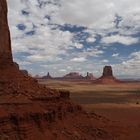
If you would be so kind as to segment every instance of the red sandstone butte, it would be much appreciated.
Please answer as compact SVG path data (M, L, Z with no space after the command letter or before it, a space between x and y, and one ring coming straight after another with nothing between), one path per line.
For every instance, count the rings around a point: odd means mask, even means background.
M85 79L90 80L95 80L96 79L93 75L92 73L87 72L87 76L86 74Z
M65 79L72 79L70 80L77 79L83 79L84 77L77 72L71 72L67 74L62 78Z
M103 69L103 73L101 77L96 80L95 79L95 83L108 84L114 84L120 82L120 81L115 78L113 74L113 71L111 66L105 66Z
M10 64L12 62L12 58L11 47L10 34L8 25L7 16L7 7L6 2L5 0L1 0L0 3L0 34L1 32L0 37L0 66L7 65L5 64Z
M50 75L49 71L47 75L42 77L42 79L52 79L54 78Z
M36 80L32 78L20 71L18 65L14 63L12 57L10 35L7 20L7 9L6 0L0 0L0 139L3 140L66 140L110 140L117 139L125 132L109 120L103 117L97 115L93 113L91 114L86 113L79 105L73 103L69 98L69 92L64 91L60 91L49 89L44 86L39 85Z

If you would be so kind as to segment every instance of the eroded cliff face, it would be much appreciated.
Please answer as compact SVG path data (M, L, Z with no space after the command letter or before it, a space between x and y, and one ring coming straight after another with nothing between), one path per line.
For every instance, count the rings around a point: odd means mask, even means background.
M112 122L102 117L95 114L88 114L82 111L80 107L69 102L62 101L58 100L57 105L55 101L53 102L44 103L24 104L20 105L18 104L8 105L10 106L6 105L1 106L0 111L1 115L0 116L0 138L12 140L91 140L89 139L94 140L94 139L99 140L111 140L119 137L120 132L123 133L125 132L119 130L119 127L114 127Z
M6 0L1 0L0 3L0 67L4 65L11 64L12 62L12 58L11 47L10 34L8 25L7 16L7 7Z
M49 89L44 86L37 83L37 81L20 71L18 65L14 63L12 59L11 44L9 30L7 20L7 9L6 0L0 0L0 18L1 16L0 25L0 140L91 140L99 139L108 140L119 137L121 131L115 126L113 126L112 122L102 117L95 114L89 114L83 111L79 105L73 103L69 98L69 92L65 91L60 91Z

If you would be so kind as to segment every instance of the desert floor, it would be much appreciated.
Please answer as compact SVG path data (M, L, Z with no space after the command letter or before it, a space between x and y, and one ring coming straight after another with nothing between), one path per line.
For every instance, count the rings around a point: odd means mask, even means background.
M90 112L94 112L98 114L106 117L109 119L119 123L122 125L127 126L132 134L129 133L127 138L124 138L124 140L132 139L133 140L139 140L140 138L140 83L125 83L108 85L94 84L90 81L85 82L81 81L73 82L75 81L62 81L52 80L44 81L46 80L44 80L38 81L42 84L45 84L46 86L51 88L68 90L70 91L72 100L81 104L85 110L89 111Z

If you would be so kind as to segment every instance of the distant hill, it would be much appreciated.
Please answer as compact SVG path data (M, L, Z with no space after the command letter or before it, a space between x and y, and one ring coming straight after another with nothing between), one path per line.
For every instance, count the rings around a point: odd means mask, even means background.
M87 75L85 76L82 75L78 72L71 72L61 77L52 77L48 71L48 74L46 76L42 76L41 79L46 79L47 80L51 79L60 80L95 80L96 79L93 75L92 73L87 72Z

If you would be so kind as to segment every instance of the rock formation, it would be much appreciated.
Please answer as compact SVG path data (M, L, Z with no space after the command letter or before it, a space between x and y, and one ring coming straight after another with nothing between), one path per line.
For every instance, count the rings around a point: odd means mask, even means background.
M77 72L71 72L67 74L62 78L64 79L75 80L73 79L78 80L85 78Z
M105 66L103 70L103 77L114 77L113 74L112 67L110 66Z
M27 76L29 75L27 70L21 70L22 73Z
M48 71L48 74L47 75L42 77L42 79L52 79L52 77Z
M35 75L34 78L37 79L41 79L43 78L39 75Z
M85 79L90 80L95 80L96 79L93 75L92 73L87 72L87 74L85 78Z
M93 113L89 114L83 111L79 105L73 103L69 98L69 92L63 91L59 91L51 89L45 88L45 86L38 84L36 80L28 76L23 74L19 69L18 65L13 62L12 58L10 37L9 30L7 22L7 11L6 0L0 0L0 18L1 16L0 25L0 139L7 140L62 140L88 140L92 139L109 140L116 139L119 137L120 131L116 130L113 126L112 122L104 118Z
M103 68L103 72L102 76L95 81L97 83L110 84L116 83L120 81L116 79L113 75L113 71L111 66L106 66Z
M7 7L6 0L2 0L4 1L0 1L0 19L1 17L0 22L0 67L2 67L4 65L9 65L11 64L13 60L12 59L11 47L10 34L8 25L7 16Z

